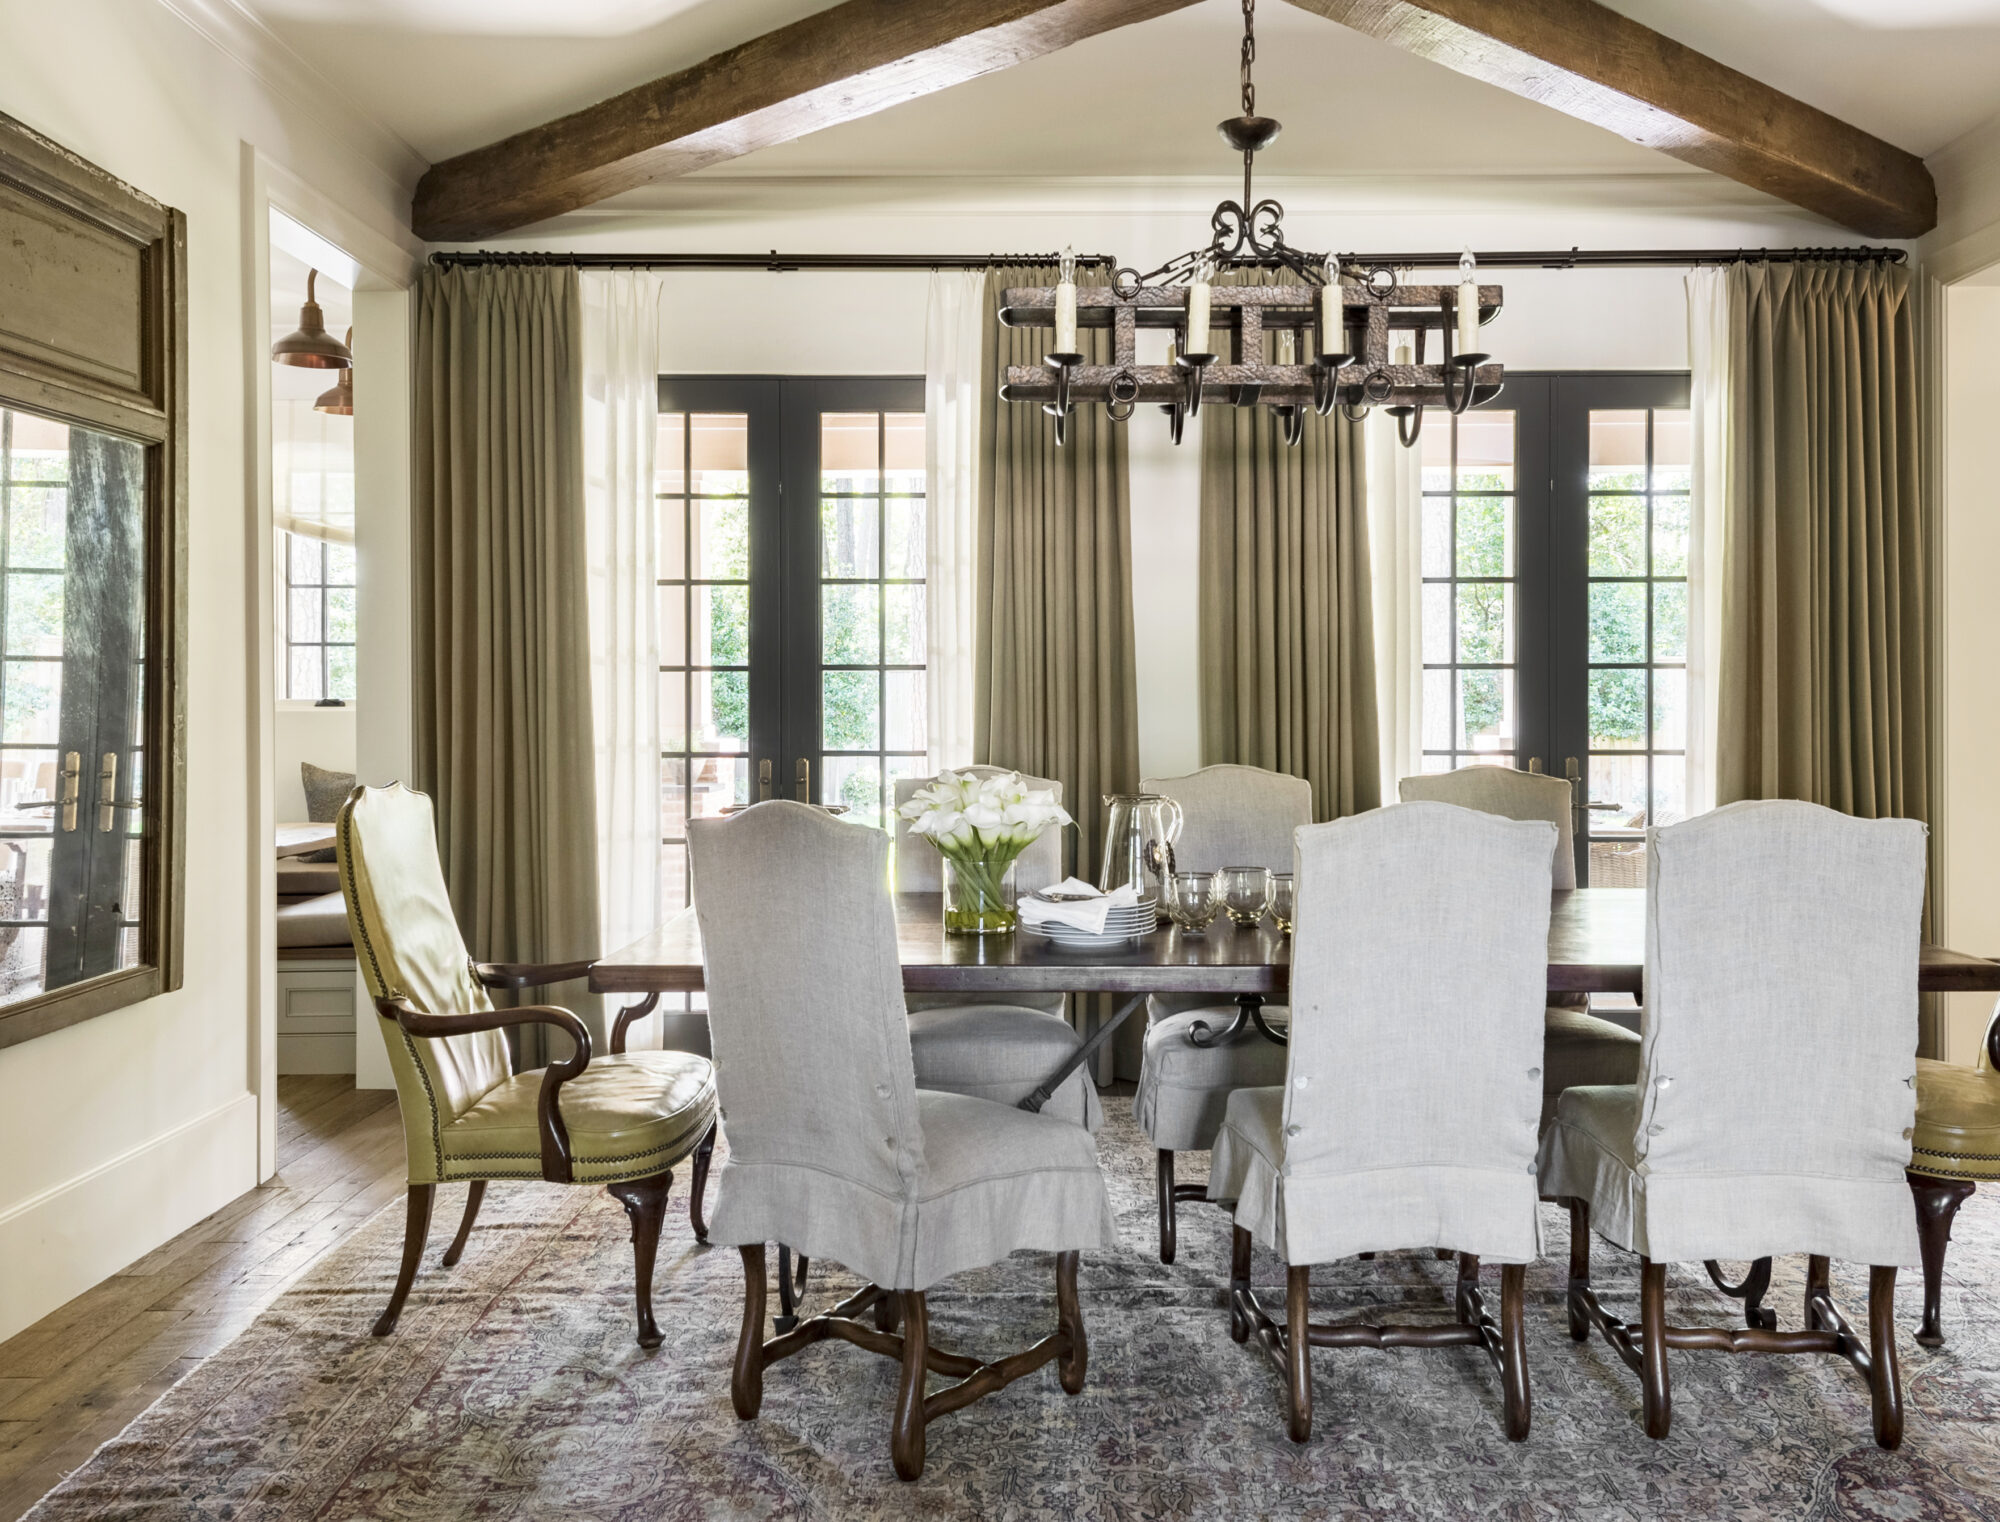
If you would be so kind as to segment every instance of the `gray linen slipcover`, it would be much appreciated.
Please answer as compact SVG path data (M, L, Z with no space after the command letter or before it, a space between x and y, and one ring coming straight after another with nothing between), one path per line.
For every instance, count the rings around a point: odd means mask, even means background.
M1539 1254L1536 1152L1553 828L1434 802L1396 805L1297 832L1298 909L1292 963L1292 1019L1284 1085L1232 1094L1211 1161L1209 1199L1235 1201L1235 1222L1292 1264L1322 1263L1361 1252L1429 1247L1454 1249L1503 1263L1525 1263Z
M1563 1096L1539 1154L1543 1193L1589 1200L1592 1226L1612 1243L1666 1263L1808 1252L1876 1266L1919 1263L1918 1238L1904 1171L1911 1157L1918 1016L1917 977L1925 871L1926 827L1910 819L1861 820L1800 801L1739 802L1650 833L1643 1062L1638 1085L1572 1089Z
M1484 765L1402 778L1398 788L1404 802L1425 800L1445 802L1519 820L1548 820L1560 831L1553 864L1553 887L1573 890L1577 885L1573 840L1573 791L1570 783L1560 778L1503 767ZM1546 1012L1542 1129L1553 1123L1559 1093L1573 1086L1629 1084L1637 1080L1641 1042L1636 1032L1589 1013L1584 996L1576 995L1576 1007L1551 1005Z
M1139 1085L1134 1098L1135 1119L1156 1148L1169 1151L1206 1150L1211 1146L1233 1089L1280 1082L1285 1064L1284 1049L1252 1032L1226 1046L1202 1048L1189 1044L1186 1031L1196 1019L1220 1029L1236 1018L1236 1005L1210 995L1150 995ZM1312 787L1306 780L1259 768L1230 764L1207 767L1182 777L1145 779L1141 791L1172 797L1184 811L1183 829L1174 849L1177 867L1184 871L1218 871L1227 866L1263 866L1280 873L1293 871L1293 832L1312 819ZM1271 1005L1264 1009L1265 1020L1280 1025L1289 1017L1284 1005ZM1224 912L1219 910L1211 935L1231 934Z
M918 1086L1018 1104L1080 1047L1081 1039L1065 1018L1064 993L1025 993L1002 1000L980 993L905 992ZM898 893L942 893L942 858L927 838L913 835L899 811L893 822L894 876ZM1049 828L1015 862L1016 887L1023 895L1062 880L1061 829ZM1102 1123L1101 1103L1086 1071L1079 1069L1049 1098L1042 1111L1096 1131ZM894 786L897 809L935 778L899 778ZM1050 790L1062 802L1061 782L1022 775L1029 788ZM1003 775L1007 769L988 766L958 768L960 775Z
M1117 1234L1091 1134L1075 1124L984 1099L916 1088L897 952L886 835L787 800L762 803L730 818L690 821L689 844L722 1122L729 1146L709 1235L728 1246L778 1240L811 1257L835 1260L885 1288L918 1289L1021 1249L1064 1251L1112 1246Z

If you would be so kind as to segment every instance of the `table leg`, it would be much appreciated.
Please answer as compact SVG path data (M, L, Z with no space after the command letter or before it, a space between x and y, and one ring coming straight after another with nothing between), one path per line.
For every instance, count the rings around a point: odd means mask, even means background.
M1059 1068L1020 1103L1019 1107L1038 1114L1054 1093L1072 1074L1085 1065L1142 1003L1147 995L1137 994L1126 999L1109 1019L1092 1028L1081 1046L1067 1058Z
M1269 1024L1262 1015L1263 999L1260 995L1247 994L1236 997L1237 1012L1229 1025L1218 1033L1204 1021L1192 1021L1187 1033L1188 1043L1204 1049L1230 1044L1252 1029L1266 1039L1280 1045L1287 1045L1287 1036Z

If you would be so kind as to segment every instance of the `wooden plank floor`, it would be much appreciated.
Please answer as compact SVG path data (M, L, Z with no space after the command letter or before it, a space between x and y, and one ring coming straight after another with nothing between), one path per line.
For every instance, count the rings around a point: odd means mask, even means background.
M401 1131L392 1090L354 1090L351 1075L310 1075L278 1079L277 1175L0 1345L0 1518L14 1520L195 1365L233 1339L314 1261L405 1189Z

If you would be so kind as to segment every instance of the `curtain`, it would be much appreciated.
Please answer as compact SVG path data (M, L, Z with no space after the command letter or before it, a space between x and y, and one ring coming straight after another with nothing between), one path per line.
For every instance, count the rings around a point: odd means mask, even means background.
M1200 519L1200 703L1203 763L1252 765L1301 777L1313 786L1314 818L1324 820L1372 809L1381 801L1381 781L1368 544L1366 473L1362 428L1336 412L1325 418L1307 409L1302 443L1287 446L1269 407L1208 406L1200 413L1202 477ZM1273 283L1281 273L1254 271L1228 274L1221 283Z
M544 961L591 957L598 949L598 890L581 421L580 294L573 268L425 268L416 289L412 551L414 775L435 802L444 876L469 947L478 959ZM595 1014L595 1001L578 983L528 994ZM534 1027L527 1027L518 1056L530 1066L546 1059Z
M1717 780L1717 799L1799 797L1864 817L1928 815L1925 528L1921 502L1911 277L1904 267L1870 264L1739 264L1729 268L1729 397Z
M584 510L596 815L599 951L608 955L655 929L660 919L661 769L657 704L659 656L655 623L654 446L657 429L661 277L641 270L587 271L580 274Z
M1400 779L1421 772L1423 683L1421 610L1422 450L1401 446L1394 417L1377 408L1366 422L1366 457L1369 583L1374 639L1380 800L1395 801Z
M1066 447L1056 446L1052 422L1038 407L999 400L998 389L1008 364L1039 364L1050 346L1047 330L1004 328L996 319L1000 294L1007 286L1054 285L1055 266L1014 266L990 271L982 306L983 346L979 451L974 712L974 759L1062 781L1065 805L1078 822L1072 870L1094 879L1102 840L1103 794L1131 790L1139 780L1127 442L1123 426L1109 420L1101 406L1076 408ZM1109 329L1084 329L1079 339L1093 362L1109 362Z
M981 365L986 316L984 270L939 270L932 273L927 314L925 375L928 509L926 520L928 624L927 677L928 763L933 772L971 764L975 747L975 675Z
M1728 271L1721 267L1697 268L1686 277L1691 384L1692 486L1688 571L1686 807L1691 816L1716 807L1722 617L1730 405L1730 316Z

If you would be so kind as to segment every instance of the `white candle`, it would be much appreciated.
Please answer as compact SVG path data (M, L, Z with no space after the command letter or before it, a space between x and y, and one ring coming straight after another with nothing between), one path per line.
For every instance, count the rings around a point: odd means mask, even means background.
M1460 260L1461 282L1458 289L1456 347L1458 354L1477 352L1480 303L1474 256L1468 247L1463 253Z
M1296 336L1292 329L1278 329L1276 336L1276 364L1283 366L1296 365Z
M1194 281L1190 286L1187 307L1187 353L1191 355L1209 353L1210 299L1210 281L1212 266L1205 258L1197 269Z
M1397 346L1395 351L1394 364L1403 367L1414 365L1413 353L1410 343L1406 340Z
M1345 332L1344 303L1339 281L1339 265L1335 255L1327 258L1327 280L1322 289L1319 343L1321 354L1344 353Z
M1075 259L1073 248L1066 248L1062 256L1060 280L1056 290L1055 309L1055 353L1070 354L1078 352L1077 312L1077 292L1075 282Z

